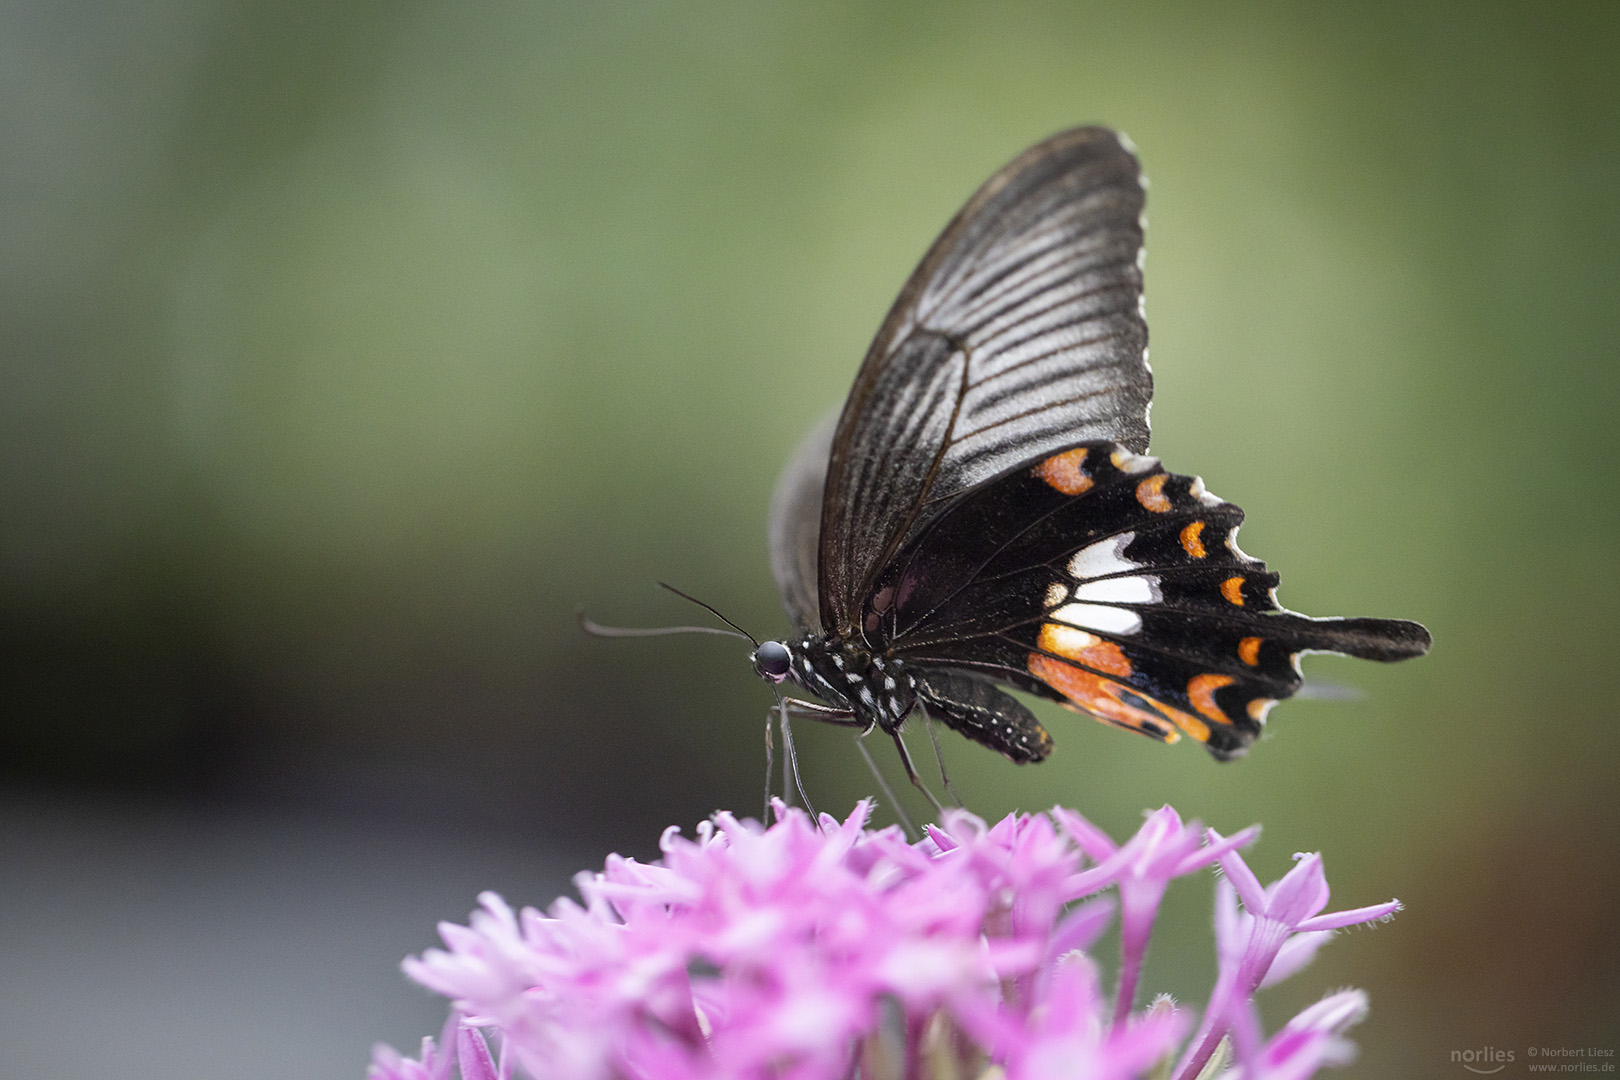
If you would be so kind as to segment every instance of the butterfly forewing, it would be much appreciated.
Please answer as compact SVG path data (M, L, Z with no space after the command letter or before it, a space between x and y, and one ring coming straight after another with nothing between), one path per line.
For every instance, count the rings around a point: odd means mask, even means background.
M936 241L903 290L864 360L832 441L819 529L819 603L822 627L837 633L858 633L859 606L883 566L955 496L1013 468L1089 438L1145 450L1152 383L1146 360L1146 327L1141 313L1142 185L1137 159L1113 131L1079 127L1032 147L986 182Z

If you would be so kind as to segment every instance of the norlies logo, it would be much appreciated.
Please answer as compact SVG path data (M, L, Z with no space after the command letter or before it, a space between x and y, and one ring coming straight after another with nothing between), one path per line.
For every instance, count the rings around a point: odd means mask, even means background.
M1469 1071L1481 1075L1490 1075L1502 1071L1507 1065L1515 1060L1514 1051L1487 1046L1478 1049L1458 1050L1451 1051L1451 1062L1460 1064Z

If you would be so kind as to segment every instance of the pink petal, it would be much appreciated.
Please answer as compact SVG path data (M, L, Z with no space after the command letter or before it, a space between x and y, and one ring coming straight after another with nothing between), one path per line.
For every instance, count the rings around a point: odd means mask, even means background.
M1367 996L1362 990L1348 989L1328 996L1303 1010L1287 1023L1286 1028L1297 1030L1315 1029L1335 1034L1341 1034L1365 1018L1369 1009Z
M1322 945L1333 936L1330 931L1297 933L1284 943L1261 983L1260 988L1272 986L1286 979L1309 965Z
M1175 868L1174 876L1184 876L1215 862L1227 853L1246 846L1259 837L1261 830L1260 825L1252 825L1227 838L1222 839L1219 843L1210 843L1189 855Z
M1302 921L1295 928L1300 931L1331 930L1360 924L1386 920L1402 909L1403 905L1397 899L1390 902L1316 916Z
M1076 907L1067 914L1052 933L1048 947L1048 955L1055 959L1073 951L1086 949L1096 941L1106 929L1112 918L1115 906L1112 900L1105 897Z
M475 1028L464 1026L457 1032L457 1056L462 1080L499 1080L495 1064L482 1034Z
M1056 806L1051 812L1053 818L1078 847L1095 862L1103 862L1120 849L1108 835L1077 812Z
M1330 897L1320 855L1315 852L1296 856L1296 865L1268 890L1269 901L1265 914L1292 929L1322 910Z
M1252 914L1261 914L1267 912L1267 901L1265 891L1258 879L1236 850L1228 850L1219 860L1228 880L1232 883L1247 910ZM1212 847L1221 845L1224 839L1216 830L1210 828L1207 832Z

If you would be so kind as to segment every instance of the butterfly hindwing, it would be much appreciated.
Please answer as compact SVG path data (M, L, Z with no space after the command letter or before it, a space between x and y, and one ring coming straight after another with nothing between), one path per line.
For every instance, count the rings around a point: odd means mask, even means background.
M1416 624L1378 619L1312 619L1281 609L1274 597L1277 575L1241 551L1234 540L1243 512L1208 493L1197 478L1176 475L1116 444L1091 443L1052 456L963 495L922 534L870 598L862 625L910 664L974 671L1064 703L1112 724L1170 741L1186 733L1223 758L1239 753L1258 735L1270 705L1293 694L1301 684L1296 658L1304 651L1334 651L1374 659L1398 659L1426 652L1429 636Z
M820 601L817 585L820 520L828 457L838 414L829 415L804 438L780 476L772 498L769 531L769 547L772 571L785 608L799 632L820 628Z

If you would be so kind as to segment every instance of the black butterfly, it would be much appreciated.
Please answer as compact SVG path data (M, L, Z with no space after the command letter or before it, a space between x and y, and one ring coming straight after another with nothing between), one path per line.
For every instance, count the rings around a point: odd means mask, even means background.
M1122 138L1104 127L1083 127L1058 134L1025 151L987 181L946 228L909 279L872 343L838 420L815 431L784 471L771 511L771 565L798 637L756 647L755 669L772 682L791 680L827 704L788 699L784 712L893 735L913 782L917 779L898 732L916 708L1016 762L1041 761L1053 739L1027 708L992 683L1002 683L1167 743L1187 734L1223 760L1241 755L1259 734L1270 706L1300 689L1299 655L1318 650L1389 662L1427 653L1431 636L1417 623L1382 619L1316 619L1283 610L1274 599L1278 576L1234 543L1244 512L1146 456L1152 386L1142 305L1143 185L1137 160Z

